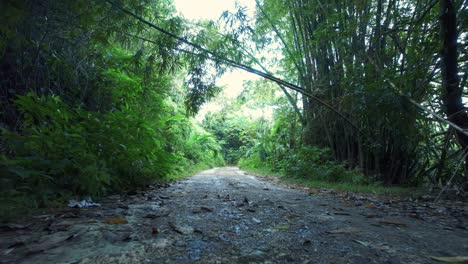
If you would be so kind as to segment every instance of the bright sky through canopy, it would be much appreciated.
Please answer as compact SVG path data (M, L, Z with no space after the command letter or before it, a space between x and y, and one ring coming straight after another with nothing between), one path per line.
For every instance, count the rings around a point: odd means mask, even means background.
M210 20L217 21L225 10L235 11L235 0L174 0L175 7L180 14L187 19L194 20ZM231 72L227 72L217 81L217 85L223 87L223 95L230 98L233 98L237 96L242 92L243 86L243 82L247 80L255 80L260 78L256 76L240 70L234 70ZM222 106L214 103L206 103L201 109L196 119L202 119L205 114L210 111L219 111ZM252 13L255 8L255 0L245 0L240 2Z
M174 3L178 11L187 19L191 19L196 20L200 19L217 20L224 10L231 10L235 8L235 1L231 0L174 0Z

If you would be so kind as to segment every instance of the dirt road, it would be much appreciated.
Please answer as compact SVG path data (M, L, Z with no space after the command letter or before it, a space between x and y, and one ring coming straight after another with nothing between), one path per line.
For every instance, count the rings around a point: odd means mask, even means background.
M3 225L0 229L0 263L433 263L431 256L468 256L467 205L460 204L455 213L444 211L432 204L422 205L429 208L419 210L420 204L412 206L405 203L380 201L357 195L347 195L291 189L247 174L234 167L227 167L208 170L172 185L149 190L110 197L101 202L102 206L83 209L72 208L35 217L34 221Z

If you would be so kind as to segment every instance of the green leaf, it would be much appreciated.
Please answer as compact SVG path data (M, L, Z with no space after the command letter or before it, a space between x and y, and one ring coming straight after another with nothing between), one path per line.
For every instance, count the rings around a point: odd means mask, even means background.
M177 114L179 115L172 116L167 119L167 122L172 121L178 121L186 119L186 116L181 114Z
M445 257L441 257L431 256L431 259L436 260L441 262L450 263L468 263L468 256L461 256Z

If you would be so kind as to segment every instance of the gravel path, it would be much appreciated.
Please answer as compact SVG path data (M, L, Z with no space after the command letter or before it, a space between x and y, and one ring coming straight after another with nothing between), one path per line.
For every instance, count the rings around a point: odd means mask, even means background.
M1 225L0 230L0 263L434 263L430 256L468 256L468 240L466 204L461 204L456 215L436 214L438 208L432 207L416 215L412 207L383 203L363 197L291 189L245 173L234 167L227 167L208 170L172 185L110 197L101 202L101 207L78 209L73 208L35 217L35 221Z

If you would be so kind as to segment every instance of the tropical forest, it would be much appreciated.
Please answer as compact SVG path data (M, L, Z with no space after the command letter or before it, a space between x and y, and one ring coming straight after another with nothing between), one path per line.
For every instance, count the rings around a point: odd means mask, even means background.
M0 263L468 263L468 0L47 0L0 0Z

